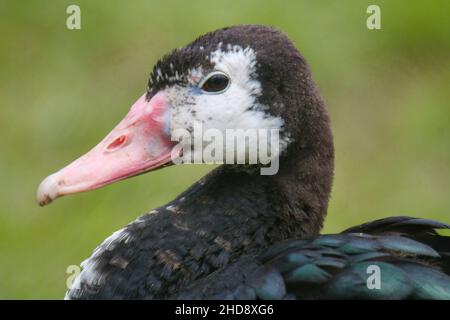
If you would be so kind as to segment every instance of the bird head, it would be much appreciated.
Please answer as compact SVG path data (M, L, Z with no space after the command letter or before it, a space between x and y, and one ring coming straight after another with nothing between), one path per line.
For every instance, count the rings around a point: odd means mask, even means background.
M277 131L277 147L269 152L269 161L283 152L290 143L300 135L297 110L306 105L304 93L314 87L306 63L294 46L284 34L270 27L258 26L236 26L207 33L186 46L175 50L165 56L156 63L150 75L147 91L134 103L126 116L98 145L81 157L43 180L37 191L37 200L40 205L44 205L61 196L95 189L117 181L173 164L186 155L187 150L192 152L194 159L196 154L203 152L207 142L211 142L213 136L226 135L229 130ZM259 151L262 145L250 145L245 148L235 148L235 143L222 144L215 152L222 151L223 156L215 157L219 163L249 158L249 154ZM194 144L192 139L179 143L181 138L187 135L195 135L196 128L203 129L203 140ZM263 163L257 157L255 165ZM231 159L225 159L226 154L231 155ZM205 132L210 133L205 140Z

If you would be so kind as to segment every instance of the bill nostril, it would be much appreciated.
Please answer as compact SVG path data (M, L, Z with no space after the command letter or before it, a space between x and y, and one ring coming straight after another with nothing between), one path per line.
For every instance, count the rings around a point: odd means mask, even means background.
M114 151L123 146L124 146L127 140L127 136L125 135L121 135L112 142L110 143L106 149L106 151L110 152Z

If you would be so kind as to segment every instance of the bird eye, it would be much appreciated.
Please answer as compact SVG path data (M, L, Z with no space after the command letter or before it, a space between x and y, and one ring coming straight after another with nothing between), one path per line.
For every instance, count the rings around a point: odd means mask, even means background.
M230 80L229 79L226 74L220 73L214 73L201 84L201 89L206 92L214 93L218 93L224 91L229 85Z

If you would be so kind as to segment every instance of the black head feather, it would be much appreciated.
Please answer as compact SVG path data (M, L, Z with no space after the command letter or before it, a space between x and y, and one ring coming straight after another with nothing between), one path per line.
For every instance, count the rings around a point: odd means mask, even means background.
M156 63L149 77L147 99L149 99L159 91L169 86L187 84L187 76L190 70L200 67L206 71L211 71L214 66L211 62L211 54L219 49L225 52L230 51L236 46L243 48L250 48L255 52L257 62L254 77L262 84L262 93L259 98L259 102L269 107L269 112L275 116L282 116L295 136L300 126L298 122L302 116L291 109L302 107L307 107L301 112L308 112L310 106L316 114L328 120L324 110L317 111L315 107L318 103L323 104L312 80L311 73L305 59L301 55L287 36L275 28L261 25L241 25L220 29L204 34L186 46L174 50L165 56Z

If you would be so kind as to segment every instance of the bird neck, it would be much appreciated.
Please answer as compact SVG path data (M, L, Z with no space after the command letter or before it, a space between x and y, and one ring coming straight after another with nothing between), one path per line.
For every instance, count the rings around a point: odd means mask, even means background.
M300 131L295 136L303 139L293 139L279 160L279 171L274 175L261 175L259 170L248 170L238 166L224 165L214 170L195 184L166 206L156 209L154 213L140 218L135 223L144 229L135 236L140 254L153 254L159 263L153 266L152 272L160 283L151 293L157 298L168 298L200 277L221 269L248 255L253 256L260 253L268 246L287 239L311 237L319 234L327 209L331 188L333 172L333 143L328 118L320 102L317 110L323 111L321 117L315 118L318 111L306 115ZM171 270L182 270L182 272L168 272ZM130 228L135 228L133 223Z
M334 171L334 145L329 116L322 99L312 82L307 97L301 97L301 106L296 111L300 114L290 116L299 119L298 123L291 130L294 134L293 140L280 160L280 168L278 173L271 178L279 195L276 199L281 204L281 213L290 216L290 224L296 225L295 232L295 237L303 237L317 235L321 229L327 212L329 200L331 194Z
M308 127L304 125L302 133L310 138L297 141L295 139L280 158L279 169L275 175L261 175L259 170L248 170L234 166L224 165L216 169L174 200L175 206L185 213L184 217L194 229L203 228L214 234L244 242L250 239L256 240L256 246L274 243L290 238L299 238L317 235L321 230L328 205L333 175L333 144L328 120L325 116L325 120L308 129L314 132L307 132ZM251 240L248 246L252 246Z

